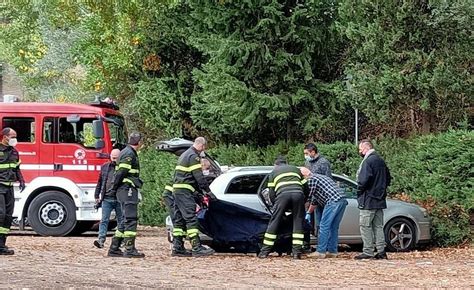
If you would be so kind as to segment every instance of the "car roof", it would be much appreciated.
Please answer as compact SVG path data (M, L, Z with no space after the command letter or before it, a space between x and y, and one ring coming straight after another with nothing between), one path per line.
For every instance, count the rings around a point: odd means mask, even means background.
M257 175L261 174L264 175L268 174L273 170L274 166L244 166L240 167L234 167L230 169L216 178L211 184L211 191L213 192L224 193L228 184L236 177L240 176L251 175ZM342 179L355 184L355 181L346 176L335 174L332 176L340 180Z
M260 173L264 172L265 173L269 173L273 170L274 166L243 166L241 167L234 167L228 170L226 173L230 173L239 172L243 174L241 175L245 175L247 173L252 173L250 174L256 173ZM349 177L345 175L335 174L331 174L338 179L343 179L354 183L356 182Z

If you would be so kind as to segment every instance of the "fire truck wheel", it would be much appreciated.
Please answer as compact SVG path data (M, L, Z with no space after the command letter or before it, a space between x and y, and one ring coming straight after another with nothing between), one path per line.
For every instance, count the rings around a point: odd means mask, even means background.
M59 191L46 191L34 198L29 207L28 212L28 219L33 230L37 233L44 236L64 236L70 233L76 227L75 205L71 197Z

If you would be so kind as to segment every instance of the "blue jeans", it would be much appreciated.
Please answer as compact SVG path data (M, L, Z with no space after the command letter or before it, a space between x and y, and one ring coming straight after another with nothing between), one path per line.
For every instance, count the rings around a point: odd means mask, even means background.
M105 240L108 228L108 225L110 217L112 210L115 210L118 228L123 228L123 216L121 206L119 202L114 198L107 198L106 196L102 202L102 218L99 225L99 236L98 234L99 239L101 239Z
M325 205L320 222L320 226L319 230L318 239L317 252L325 254L326 252L333 253L337 253L338 241L338 235L339 225L343 217L345 209L348 203L346 199L343 198L336 202L329 202Z
M324 207L318 205L315 210L314 212L315 216L315 225L319 228L323 212L324 208Z

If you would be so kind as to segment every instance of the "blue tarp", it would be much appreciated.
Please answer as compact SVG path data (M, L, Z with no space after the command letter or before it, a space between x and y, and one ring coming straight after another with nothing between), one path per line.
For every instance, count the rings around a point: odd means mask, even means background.
M201 210L198 214L198 218L201 231L213 239L211 247L219 251L254 252L258 251L261 242L270 218L269 214L261 212L232 203L220 200L216 200L211 202L208 209Z
M200 210L198 214L198 219L201 232L212 238L213 240L210 246L218 252L230 252L249 253L258 252L262 245L262 241L270 219L271 215L232 203L220 200L210 202L209 208ZM280 222L278 237L272 250L278 253L285 253L291 251L292 243L292 214L284 216ZM305 230L308 234L310 229L308 225Z

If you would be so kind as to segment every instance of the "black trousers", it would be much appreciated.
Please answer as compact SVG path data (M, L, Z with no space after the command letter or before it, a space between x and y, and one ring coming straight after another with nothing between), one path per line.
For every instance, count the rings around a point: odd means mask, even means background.
M198 221L196 213L196 201L194 196L191 192L187 190L183 190L175 189L175 192L173 192L174 202L175 217L174 226L181 229L187 229L188 236L191 238L197 234L198 228Z
M0 234L5 234L10 229L12 222L12 216L14 208L14 194L13 187L0 184Z
M174 230L173 233L174 236L183 236L185 235L186 227L186 223L183 217L182 216L181 212L175 209L175 200L173 196L174 195L165 195L164 198L164 202L167 207L170 216L172 221Z
M135 188L127 184L123 184L118 188L117 193L117 201L121 204L123 216L124 223L124 227L123 231L124 237L135 237L137 228L138 218L138 190Z
M272 215L264 237L264 245L273 246L274 243L280 231L280 225L286 211L291 210L293 218L293 228L292 243L294 249L301 249L303 244L304 236L303 224L305 211L304 206L304 196L303 192L294 191L288 192L283 191L277 195L275 199L274 210Z

